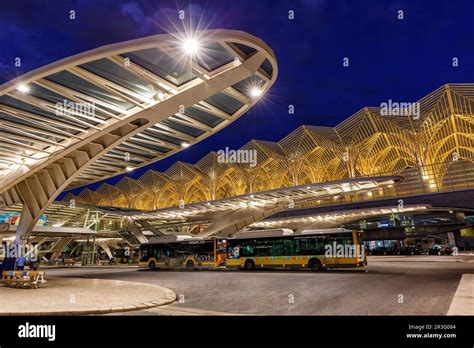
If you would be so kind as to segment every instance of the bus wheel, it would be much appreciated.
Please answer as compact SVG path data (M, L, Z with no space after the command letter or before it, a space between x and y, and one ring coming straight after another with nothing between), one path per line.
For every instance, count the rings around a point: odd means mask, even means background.
M154 261L151 261L149 264L149 268L152 270L154 270L156 267L156 265Z
M194 262L192 260L188 260L186 264L186 268L189 269L194 269Z
M309 263L309 268L313 271L321 271L322 269L322 267L320 261L317 259L311 259Z
M244 265L244 269L247 271L254 271L255 269L255 263L251 260L246 260Z

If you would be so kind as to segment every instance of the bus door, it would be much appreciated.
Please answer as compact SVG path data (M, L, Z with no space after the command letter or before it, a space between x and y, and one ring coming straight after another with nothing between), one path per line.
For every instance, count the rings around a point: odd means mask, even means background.
M354 242L357 247L356 249L357 251L357 257L359 262L364 262L365 266L367 263L367 250L366 250L364 241L363 236L363 232L359 231L353 231L353 238Z
M168 268L170 267L174 267L180 264L180 262L179 264L180 258L176 259L176 252L177 254L176 246L173 244L162 244L158 251L157 259L162 262L163 262L163 266Z
M241 266L241 259L242 255L241 248L241 241L239 240L234 240L232 241L227 243L227 245L226 266Z
M333 241L329 239L327 235L321 235L317 236L313 236L312 239L313 246L314 250L314 254L322 256L323 260L324 267L330 266L336 264L336 258L332 256L332 254L327 253L327 249L329 244Z
M228 243L226 239L222 239L216 238L214 240L214 256L213 260L214 262L214 266L217 267L223 265L225 265L227 256L227 251Z

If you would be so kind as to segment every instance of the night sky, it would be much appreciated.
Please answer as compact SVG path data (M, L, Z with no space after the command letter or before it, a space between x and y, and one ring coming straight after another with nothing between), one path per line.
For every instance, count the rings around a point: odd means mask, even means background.
M163 171L178 160L195 163L210 151L228 147L237 149L253 138L276 142L302 124L333 126L365 106L376 106L389 99L408 102L417 100L445 83L474 82L474 0L427 1L337 0L244 0L172 1L150 0L137 1L117 0L38 0L34 1L10 0L0 3L0 83L62 58L104 45L165 32L166 23L177 16L180 8L192 13L193 23L201 22L201 26L242 30L261 38L273 49L278 60L279 74L277 81L266 96L249 112L217 134L171 157L128 174L136 179L149 168ZM14 67L14 57L21 57L23 66L19 68ZM295 115L288 115L288 104L295 105ZM76 20L69 20L69 10L76 10ZM452 67L453 56L459 58L459 67ZM295 20L288 20L288 10L294 10ZM343 57L349 57L350 67L343 67ZM403 10L404 20L397 19L399 9ZM120 176L107 181L115 184Z

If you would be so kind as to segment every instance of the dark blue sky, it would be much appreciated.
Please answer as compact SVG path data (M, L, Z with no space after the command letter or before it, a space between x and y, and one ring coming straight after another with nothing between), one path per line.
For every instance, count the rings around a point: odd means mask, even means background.
M279 77L264 101L221 132L169 158L128 174L136 179L150 167L162 171L178 160L194 163L210 151L228 146L237 149L253 138L277 141L302 124L333 126L365 106L376 106L389 99L401 101L415 101L445 83L474 82L474 0L429 1L337 0L242 0L172 1L150 0L137 1L123 0L12 0L0 2L0 82L2 83L31 70L65 57L104 45L164 32L163 25L181 9L192 9L192 13L210 28L222 28L244 30L264 40L275 51L279 68ZM22 69L14 67L14 57L22 57ZM349 57L350 65L347 69L342 66L342 57ZM288 104L295 105L296 115L288 115ZM452 57L459 57L459 68L452 67ZM76 10L76 20L69 20L69 10ZM295 20L288 20L288 10L295 10ZM404 10L404 20L397 20L397 10ZM119 177L108 181L112 183L118 181Z

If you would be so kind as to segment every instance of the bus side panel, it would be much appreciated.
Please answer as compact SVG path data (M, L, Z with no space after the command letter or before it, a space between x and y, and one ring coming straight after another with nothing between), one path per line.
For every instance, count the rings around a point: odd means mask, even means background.
M318 259L323 267L351 267L360 265L360 249L357 231L348 232L336 234L301 235L288 237L276 237L248 239L229 240L229 244L226 263L226 267L232 268L237 267L243 267L246 260L251 259L257 268L262 267L307 267L311 259ZM340 251L342 245L342 254Z

